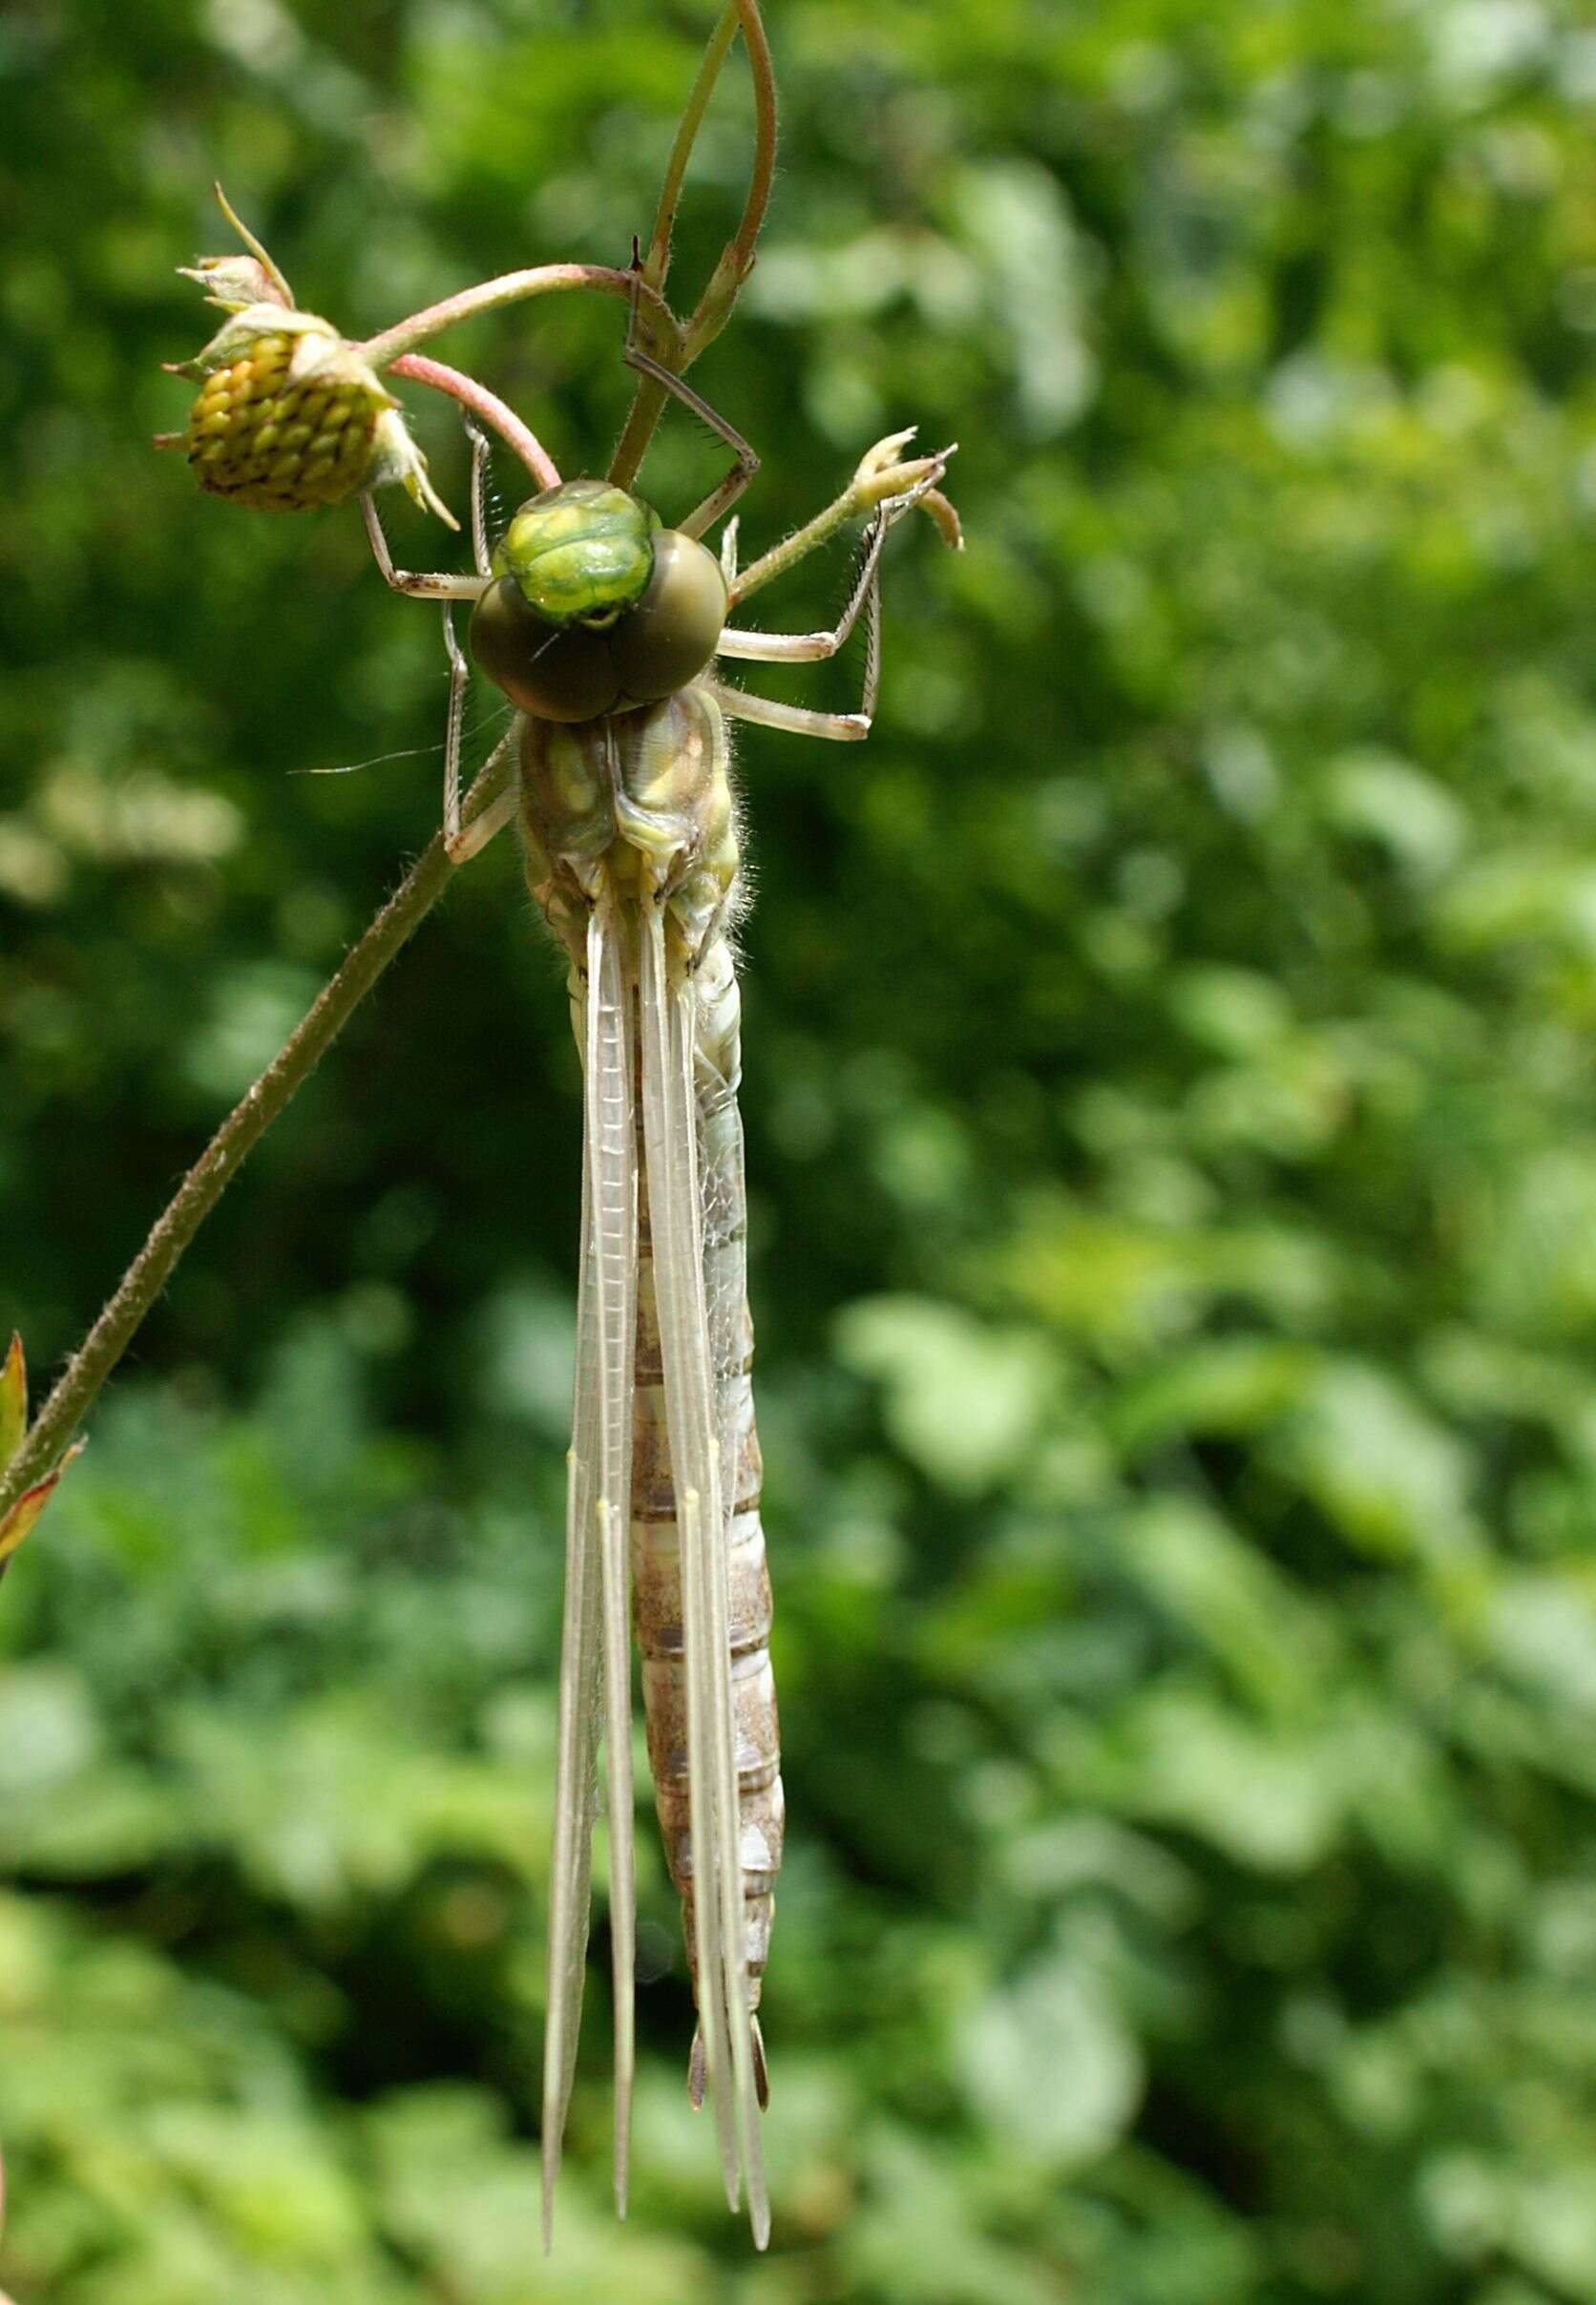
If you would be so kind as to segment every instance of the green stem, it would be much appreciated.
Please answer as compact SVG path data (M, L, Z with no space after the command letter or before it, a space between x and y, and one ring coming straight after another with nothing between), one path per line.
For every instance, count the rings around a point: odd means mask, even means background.
M780 576L799 560L827 543L836 533L868 510L856 481L827 508L738 574L728 595L728 609L738 605Z
M656 355L680 375L724 326L752 264L772 185L776 152L776 94L773 66L757 0L730 0L711 37L672 149L639 285L662 293L667 276L676 211L691 151L730 41L734 19L741 26L753 81L756 110L755 148L748 191L741 220L672 355L656 349ZM629 488L636 478L668 396L654 378L641 377L608 474L617 485Z
M686 170L711 95L739 23L738 0L729 0L712 34L681 119L665 170L643 269L643 278L662 291L668 274L675 220Z
M777 141L777 101L773 64L757 0L737 0L757 109L755 149L748 191L740 223L686 327L683 365L692 362L725 325L742 286L751 271L773 184Z
M455 870L438 832L274 1058L216 1133L165 1208L86 1338L49 1395L0 1482L0 1514L54 1465L158 1296L191 1240L259 1139L288 1104L352 1015L448 886ZM511 769L508 762L485 769L467 797L464 821L471 822L497 796Z

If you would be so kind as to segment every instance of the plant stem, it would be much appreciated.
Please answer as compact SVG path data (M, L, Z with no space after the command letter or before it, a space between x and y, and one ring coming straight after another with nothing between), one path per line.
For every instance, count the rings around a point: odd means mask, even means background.
M773 183L777 140L777 102L773 64L757 0L737 0L756 105L756 140L749 187L739 225L687 325L684 364L696 358L725 325L741 287L752 269Z
M354 1012L452 880L455 870L438 832L276 1055L216 1133L165 1208L86 1338L49 1395L0 1481L0 1514L53 1466L169 1279L187 1246L256 1142L292 1099ZM486 768L466 798L464 820L471 822L497 797L512 767L508 762Z
M402 355L388 365L393 375L422 384L448 395L497 431L527 467L542 491L559 485L560 474L536 436L505 402L476 380L426 355L412 353Z
M753 81L756 110L756 138L749 188L737 232L724 250L690 321L681 332L675 357L656 347L656 357L682 374L725 325L752 263L773 180L777 135L775 74L757 0L730 0L711 37L673 146L656 214L647 258L638 276L640 287L662 293L668 274L675 216L689 157L730 40L734 18L741 26ZM641 377L608 474L617 485L629 488L636 478L668 396L654 378Z
M675 220L686 170L711 95L739 23L738 0L729 0L712 34L680 122L663 177L642 277L662 291L668 274Z
M787 571L789 567L829 541L835 533L858 516L863 509L856 482L813 518L737 574L728 596L728 609L738 605Z
M657 290L627 269L582 263L558 263L527 268L492 279L426 308L350 349L379 370L440 332L472 317L548 292L570 289L590 289L630 300L635 291L655 306L674 344L679 338L678 325Z

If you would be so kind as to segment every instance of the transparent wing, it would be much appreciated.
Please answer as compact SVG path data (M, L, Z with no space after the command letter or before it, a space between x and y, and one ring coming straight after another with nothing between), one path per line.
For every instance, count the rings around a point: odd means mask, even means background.
M600 1738L605 1746L611 1871L610 1899L615 2027L615 2190L619 2212L625 2211L634 2056L635 1907L628 1559L637 1270L637 1156L633 1094L635 1051L626 954L607 891L590 915L583 1006L584 1122L582 1244L578 1287L578 1354L568 1485L565 1595L560 1684L543 2095L543 2219L547 2244L577 2052L591 1898L590 1869Z
M768 2240L769 2215L762 2160L756 2072L746 1982L743 1885L729 1650L728 1605L721 1497L722 1466L705 1285L694 1067L694 995L690 983L670 983L662 907L649 901L643 907L639 973L642 1100L655 1283L668 1427L681 1541L695 1950L703 2061L714 2106L728 2202L737 2207L740 2171L746 2184L750 2222L759 2247Z

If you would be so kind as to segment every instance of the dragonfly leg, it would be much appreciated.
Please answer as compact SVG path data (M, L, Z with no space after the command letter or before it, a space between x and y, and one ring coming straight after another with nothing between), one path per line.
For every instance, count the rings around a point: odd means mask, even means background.
M861 742L871 733L872 716L866 713L833 713L788 704L725 686L710 679L702 679L696 685L714 699L726 717L828 741Z
M716 648L717 655L741 660L781 662L819 661L836 654L848 639L868 598L879 589L879 565L882 549L892 522L883 508L872 516L867 547L852 591L837 623L831 629L803 634L768 634L729 626L724 628Z
M942 475L936 471L899 497L883 502L872 514L867 535L867 547L851 592L839 620L831 629L805 634L767 634L731 626L723 628L716 654L740 660L777 662L817 661L834 656L847 641L867 600L879 597L879 566L884 544L892 527L921 501Z
M828 741L859 742L870 734L879 688L880 631L880 597L878 584L872 580L865 592L867 656L863 691L858 708L850 713L825 712L751 695L704 676L697 684L709 694L728 717Z
M443 819L446 844L452 857L461 836L460 805L460 768L463 718L470 669L454 630L453 602L446 599L442 607L443 633L451 668L445 744L444 800Z
M444 600L476 598L483 589L483 578L479 574L460 575L446 573L424 574L399 570L394 564L371 492L367 490L361 499L364 523L378 569L388 586L408 597Z
M487 581L493 575L487 531L486 480L490 449L488 436L481 427L468 414L465 419L465 428L471 444L472 457L470 488L471 528L474 567L478 577Z
M882 506L874 516L870 543L852 594L838 625L829 632L802 635L765 635L730 630L723 632L719 654L749 660L808 661L835 655L864 613L867 643L863 690L858 707L851 713L824 712L753 696L707 677L700 682L730 717L830 741L858 742L871 732L879 689L881 610L879 561L884 539L894 519L916 500L913 491L892 507Z
M457 866L468 862L487 847L514 816L518 803L518 784L513 779L509 787L451 836L446 826L446 843L452 862ZM514 725L506 733L484 766L483 774L494 765L515 739Z
M442 617L445 643L451 669L445 744L444 829L449 853L457 862L467 861L491 834L472 848L464 848L460 815L461 758L462 731L470 667L457 640L453 619L454 599L451 597L443 601ZM491 572L486 528L485 478L489 450L487 434L467 416L466 429L472 447L471 520L474 560L479 577L487 578Z
M729 593L736 580L738 569L738 547L740 516L733 513L723 533L720 559L722 573Z
M634 287L631 317L623 357L627 364L650 378L687 408L732 450L735 461L732 471L687 517L674 524L680 532L695 538L702 537L743 493L760 469L760 457L744 437L677 374L640 348L637 341L638 298Z

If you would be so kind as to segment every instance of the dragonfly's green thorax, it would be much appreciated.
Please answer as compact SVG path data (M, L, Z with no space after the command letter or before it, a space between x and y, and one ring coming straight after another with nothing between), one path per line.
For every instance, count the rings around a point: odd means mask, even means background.
M670 939L679 952L695 956L731 899L739 870L739 841L724 721L714 699L691 687L663 701L598 724L569 725L527 716L519 744L522 848L529 885L551 925L579 965L589 911L601 880L628 906L655 892L666 897Z
M640 500L605 481L581 479L560 484L520 507L493 557L494 576L513 577L528 606L547 623L559 627L578 623L600 631L643 596L652 575L660 517Z

